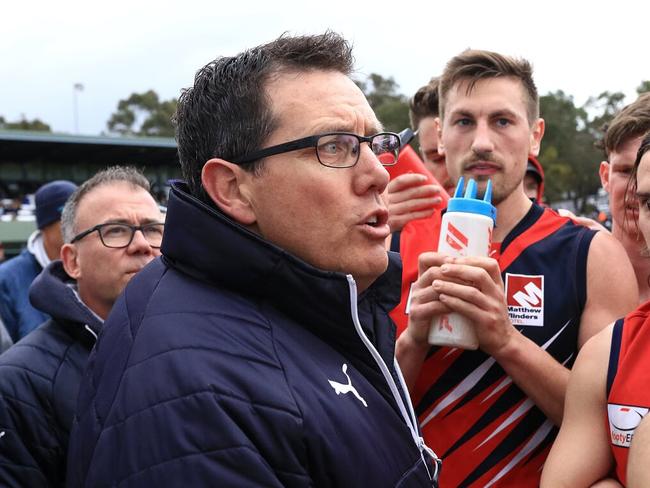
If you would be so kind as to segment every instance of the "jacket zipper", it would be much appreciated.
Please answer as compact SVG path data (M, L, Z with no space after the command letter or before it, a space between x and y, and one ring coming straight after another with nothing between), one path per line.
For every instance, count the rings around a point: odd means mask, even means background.
M347 274L346 277L348 281L350 296L351 317L357 333L379 367L397 404L403 419L410 430L413 440L419 451L430 480L437 482L440 460L431 448L427 447L424 440L419 434L416 417L402 373L395 358L394 359L394 364L400 384L406 396L407 406L404 401L390 372L386 364L363 330L358 317L357 300L357 290L356 283L352 275ZM433 459L435 468L433 475L430 472L424 454L425 453Z

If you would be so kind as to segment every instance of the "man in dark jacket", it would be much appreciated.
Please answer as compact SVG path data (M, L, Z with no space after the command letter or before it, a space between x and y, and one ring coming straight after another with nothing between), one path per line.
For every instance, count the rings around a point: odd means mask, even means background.
M394 355L395 329L387 314L399 298L400 278L399 262L385 252L384 241L389 232L383 195L389 175L382 165L396 162L400 138L384 131L358 87L349 79L352 63L349 45L334 33L319 36L285 37L230 58L219 58L198 71L194 86L182 94L176 118L180 158L187 184L174 184L170 194L162 259L156 260L128 285L106 324L82 382L70 447L69 487L340 486L350 487L431 486L438 470L421 438Z
M86 360L112 304L132 275L158 255L162 236L162 216L149 192L149 184L142 174L130 168L110 168L97 174L74 192L63 212L63 232L66 243L61 252L62 260L53 261L36 279L30 290L30 300L34 306L53 317L0 356L0 487L25 487L64 486L68 440L79 385Z
M42 185L35 194L35 212L37 228L29 237L26 248L17 256L0 265L0 316L13 342L16 342L49 318L46 314L31 305L28 297L29 287L38 274L54 259L58 259L60 250L63 243L60 222L62 209L67 200L77 187L74 183L64 180L57 180Z

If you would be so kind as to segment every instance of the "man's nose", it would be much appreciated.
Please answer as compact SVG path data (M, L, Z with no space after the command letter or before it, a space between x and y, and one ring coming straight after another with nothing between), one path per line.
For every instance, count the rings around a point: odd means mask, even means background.
M355 169L358 177L355 180L355 189L358 194L363 194L370 190L374 190L379 193L383 193L387 186L390 179L390 175L377 156L368 145L364 144L361 147L361 153Z
M479 121L476 125L474 133L474 137L472 143L472 151L477 154L488 152L492 152L494 148L494 143L493 143L491 130L488 123L485 121Z
M134 233L133 238L131 242L128 247L130 251L135 252L137 251L142 252L152 252L153 248L146 238L142 229L137 229Z

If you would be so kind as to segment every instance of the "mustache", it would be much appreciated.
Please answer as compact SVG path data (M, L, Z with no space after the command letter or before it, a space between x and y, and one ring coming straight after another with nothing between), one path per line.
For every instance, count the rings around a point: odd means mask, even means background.
M490 162L495 164L502 165L500 163L494 156L491 152L475 152L473 151L472 155L468 158L463 161L463 168L476 164L480 162Z

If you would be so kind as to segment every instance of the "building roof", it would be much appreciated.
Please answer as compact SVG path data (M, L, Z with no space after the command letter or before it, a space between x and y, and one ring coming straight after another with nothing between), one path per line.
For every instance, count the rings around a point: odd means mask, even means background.
M94 136L28 131L0 130L0 162L19 162L24 163L42 161L60 164L95 163L104 165L117 164L123 161L129 164L164 165L178 166L178 158L175 139L171 138L107 136Z

